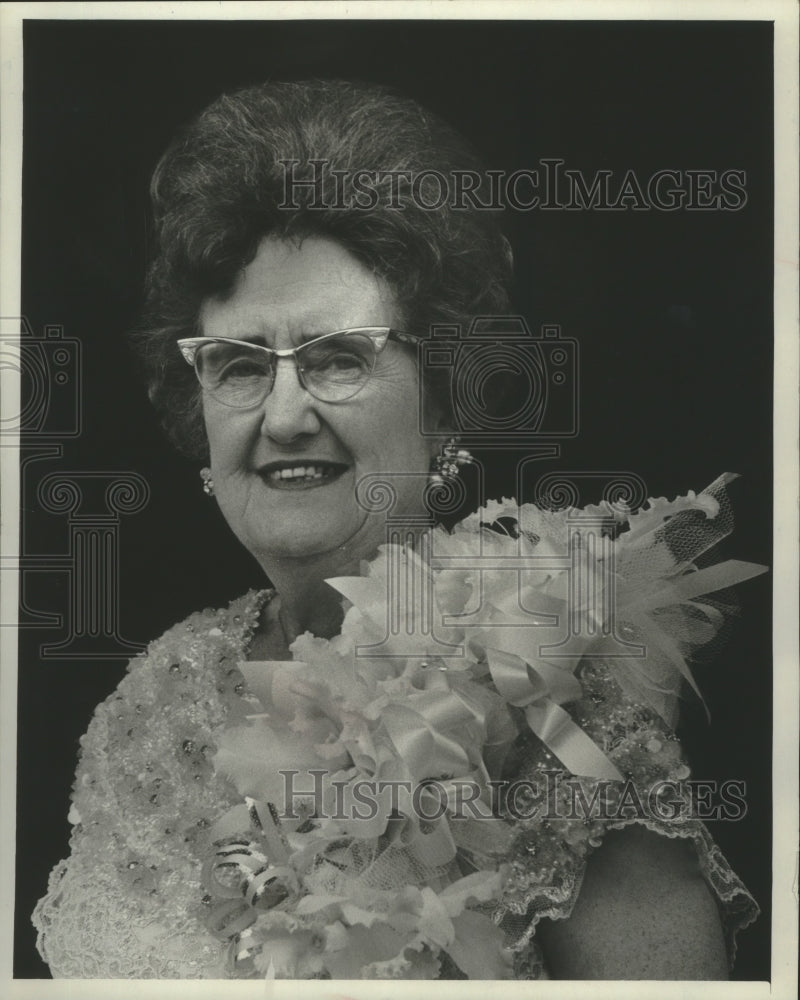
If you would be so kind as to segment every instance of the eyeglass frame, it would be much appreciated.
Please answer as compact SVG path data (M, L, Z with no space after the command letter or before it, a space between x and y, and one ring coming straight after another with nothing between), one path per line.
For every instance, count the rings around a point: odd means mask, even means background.
M262 344L227 337L198 337L182 338L177 341L177 345L184 359L197 373L196 356L199 349L206 344L214 343L227 344L238 344L266 353L275 359L272 385L259 401L241 407L224 403L234 409L244 409L261 405L270 394L274 385L274 373L279 359L292 357L300 386L319 402L344 403L355 397L368 382L369 378L351 395L341 400L320 400L308 386L305 381L303 368L297 357L298 353L310 346L344 334L364 334L374 341L376 358L382 352L389 340L416 346L425 338L413 334L409 334L391 327L366 326L340 329L310 339L294 348L276 349ZM198 381L203 389L208 392L203 385L198 373Z

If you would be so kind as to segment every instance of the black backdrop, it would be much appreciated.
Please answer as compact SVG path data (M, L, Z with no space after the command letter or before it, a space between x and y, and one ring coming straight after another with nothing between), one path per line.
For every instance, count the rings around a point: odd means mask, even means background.
M26 537L40 554L64 551L64 518L39 509L36 483L52 470L135 471L150 484L149 504L120 523L120 631L128 640L144 643L193 610L222 603L264 580L201 490L197 469L167 447L134 374L123 336L136 317L146 256L148 174L177 126L226 89L270 78L339 77L365 79L395 86L460 127L494 169L534 168L542 157L559 157L588 177L601 167L646 178L661 168L746 171L747 204L738 211L509 212L508 224L517 262L516 306L532 324L557 323L581 344L581 433L563 446L561 468L635 471L655 497L700 489L725 469L743 475L732 489L738 525L730 551L740 558L770 563L771 511L772 239L772 26L766 23L530 22L166 22L28 21L24 31L23 311L34 332L54 323L82 344L81 434L63 442L63 456L28 467L23 513ZM713 833L764 909L760 922L741 936L736 978L769 978L771 672L768 577L742 587L742 613L725 651L699 678L712 714L711 727L690 707L684 736L697 776L746 781L748 813L738 822L713 824ZM67 853L68 799L77 746L95 705L115 687L125 668L124 660L59 660L40 656L41 643L57 641L60 632L31 627L20 632L16 977L48 976L35 951L29 915L52 866ZM63 572L26 577L27 606L62 613L68 596Z

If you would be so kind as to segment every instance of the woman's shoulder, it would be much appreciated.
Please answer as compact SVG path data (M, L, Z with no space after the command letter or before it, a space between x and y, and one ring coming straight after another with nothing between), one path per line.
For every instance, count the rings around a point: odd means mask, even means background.
M600 954L606 943L601 934L589 942L585 928L603 914L598 926L609 925L614 910L625 935L651 912L666 913L666 905L695 905L696 929L704 927L713 935L718 907L730 962L735 955L737 933L757 918L758 905L726 861L703 823L695 816L690 768L677 735L663 717L622 688L614 671L603 659L586 658L578 672L583 695L569 706L571 714L595 744L601 746L622 775L621 782L579 776L563 767L539 740L523 740L510 762L515 772L508 789L533 790L531 804L516 793L517 831L510 855L513 872L503 903L509 913L527 918L522 937L530 936L542 919L549 959L552 943L572 954L575 939L582 936ZM551 971L570 977L560 958ZM586 969L571 968L575 978L586 978ZM597 968L606 968L591 954L587 960ZM663 920L649 928L654 933L666 925ZM552 922L569 929L553 931ZM619 950L605 958L619 960Z
M238 664L243 660L264 605L271 598L271 591L252 591L223 608L196 612L169 629L130 663L128 671L115 690L97 708L80 745L80 759L76 776L73 811L85 820L93 804L108 813L107 794L113 784L115 795L142 800L142 807L150 812L160 801L184 799L186 785L199 790L212 775L211 757L215 749L214 738L241 690L243 679Z
M146 650L130 661L125 675L116 689L95 711L95 718L118 708L121 702L140 704L162 701L165 694L176 697L179 703L182 688L191 683L213 677L221 695L228 685L224 678L229 677L235 685L236 663L244 658L262 611L273 595L271 590L252 590L223 607L195 612L173 626L149 644Z
M212 822L239 800L233 788L213 770L218 736L238 697L243 678L238 668L270 592L249 592L224 608L194 613L152 642L145 653L133 660L118 687L97 709L82 742L69 819L73 826L71 857L54 871L47 896L40 903L33 920L40 931L40 947L55 976L220 976L219 946L202 928L200 871Z
M145 652L130 661L128 675L133 675L143 667L155 668L167 660L174 662L187 661L207 658L208 654L225 645L245 650L259 622L262 610L275 594L271 589L251 590L221 608L207 608L201 611L194 612L165 631L161 636L150 643Z

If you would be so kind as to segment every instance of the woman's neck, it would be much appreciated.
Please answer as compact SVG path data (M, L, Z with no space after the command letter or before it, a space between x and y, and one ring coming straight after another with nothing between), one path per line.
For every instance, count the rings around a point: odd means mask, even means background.
M306 580L301 590L296 590L281 586L276 587L280 600L279 621L288 646L297 636L307 631L320 638L331 638L339 632L344 615L342 607L342 596L323 580L310 588Z
M366 545L363 538L359 542L311 556L293 557L268 557L258 560L279 596L279 620L287 648L299 634L307 631L321 638L331 638L339 633L344 616L342 595L325 581L335 578L361 575L361 563L375 556L377 549L374 539ZM421 526L404 532L403 545L411 545L419 551L419 536L428 532Z
M262 561L262 565L279 597L279 609L278 619L288 647L298 635L307 631L320 638L331 638L339 632L343 620L342 595L325 581L334 577L359 575L361 558L351 557L344 551L338 551L320 556L300 558L279 558Z

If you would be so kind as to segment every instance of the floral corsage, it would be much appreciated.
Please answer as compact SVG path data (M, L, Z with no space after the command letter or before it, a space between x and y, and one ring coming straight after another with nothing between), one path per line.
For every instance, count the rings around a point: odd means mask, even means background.
M611 504L552 512L507 501L493 502L448 531L437 527L416 550L386 544L358 577L330 580L349 603L340 635L325 641L306 633L295 640L290 662L242 663L247 693L220 742L214 765L242 794L242 804L220 818L211 831L214 847L202 877L211 904L209 927L227 945L233 974L286 978L513 978L516 972L503 919L505 899L517 877L508 864L521 829L530 837L530 824L518 822L503 791L519 739L531 740L568 774L616 787L632 773L624 758L569 709L586 696L581 664L601 661L619 690L672 730L679 693L697 688L686 659L720 632L724 603L710 597L764 569L732 560L698 568L696 560L731 530L724 476L698 495L650 501L636 514Z

